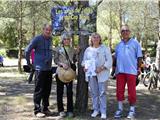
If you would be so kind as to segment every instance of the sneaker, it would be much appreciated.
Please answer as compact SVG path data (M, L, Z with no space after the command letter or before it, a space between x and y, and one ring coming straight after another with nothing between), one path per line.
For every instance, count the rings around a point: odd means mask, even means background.
M69 117L73 117L73 112L67 112L67 116Z
M47 110L42 112L47 116L52 116L53 114L54 113L49 110Z
M107 118L106 114L101 114L101 119L106 119Z
M122 117L122 109L121 111L120 109L116 111L114 117L115 118L117 119Z
M45 114L40 112L39 112L36 114L34 115L38 118L42 118L45 117Z
M91 117L95 117L100 113L98 111L94 111L91 115Z
M59 114L59 116L64 117L66 116L66 113L63 111L62 110Z
M134 119L135 117L135 112L130 110L127 117L129 119Z

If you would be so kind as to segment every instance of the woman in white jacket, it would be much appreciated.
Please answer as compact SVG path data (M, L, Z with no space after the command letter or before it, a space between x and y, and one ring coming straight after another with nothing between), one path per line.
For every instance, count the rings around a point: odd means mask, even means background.
M101 37L98 33L93 33L91 36L91 45L85 50L83 59L82 64L82 65L84 68L86 79L89 83L90 90L92 98L93 110L94 110L92 114L91 113L91 117L95 117L100 113L101 113L101 117L102 119L106 119L107 115L106 114L106 87L107 81L109 78L110 73L110 69L112 66L112 58L111 53L109 48L102 44Z

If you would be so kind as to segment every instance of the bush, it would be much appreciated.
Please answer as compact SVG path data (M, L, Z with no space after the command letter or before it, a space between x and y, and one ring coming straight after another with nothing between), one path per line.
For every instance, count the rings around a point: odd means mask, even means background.
M0 55L4 57L6 57L6 50L4 49L0 49Z
M14 49L10 49L6 50L6 56L10 58L18 58L18 49L14 48L16 49L12 48ZM24 58L24 49L22 49L22 58Z
M16 58L18 58L18 49L10 49L6 50L6 53L7 57L13 58L11 57Z

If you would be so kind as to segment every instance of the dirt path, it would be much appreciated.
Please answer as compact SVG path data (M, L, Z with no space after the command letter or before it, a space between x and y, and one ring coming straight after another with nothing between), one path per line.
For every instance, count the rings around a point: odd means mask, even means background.
M0 120L38 120L38 119L34 117L33 112L33 104L32 99L34 87L34 84L27 84L26 80L27 78L27 74L21 74L23 75L18 74L17 69L18 68L12 67L6 67L4 68L0 68ZM137 96L138 100L137 101L137 108L136 106L137 114L136 119L139 120L160 120L160 113L159 115L160 109L160 92L159 90L155 90L151 92L149 92L140 82L140 84L137 88ZM115 88L115 80L110 80L108 84L108 98L107 96L108 102L108 119L111 120L113 119L114 113L116 109ZM57 116L57 114L56 95L55 90L56 90L55 86L55 82L53 79L52 91L50 99L50 108L55 114L54 116L45 118L40 120L57 120L62 119ZM94 118L94 119L90 117L91 111L91 104L89 101L89 108L88 113L82 116L78 115L74 117L73 120L100 120L99 117ZM127 114L128 109L128 103L126 99L124 106L125 107L124 112L124 117L121 119L125 119ZM66 118L64 119L68 120L72 120L73 119ZM74 88L75 89L76 87L76 83L75 81ZM75 93L74 91L74 95L75 97Z

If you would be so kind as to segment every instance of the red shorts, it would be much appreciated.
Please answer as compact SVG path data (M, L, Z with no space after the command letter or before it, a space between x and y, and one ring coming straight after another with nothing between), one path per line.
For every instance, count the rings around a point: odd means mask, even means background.
M126 82L127 83L128 91L128 100L131 105L134 105L136 102L136 75L128 74L124 73L120 73L116 75L117 82L116 85L117 88L116 91L117 100L119 101L123 101L125 99L124 95L125 89Z

